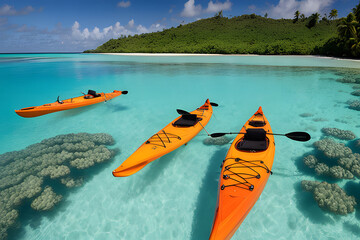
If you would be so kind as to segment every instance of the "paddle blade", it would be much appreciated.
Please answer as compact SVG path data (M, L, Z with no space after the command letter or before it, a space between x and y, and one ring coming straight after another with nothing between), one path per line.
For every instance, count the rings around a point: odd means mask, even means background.
M211 102L210 101L210 105L213 106L217 107L219 105L217 103Z
M293 140L297 141L301 141L303 142L308 141L312 138L311 137L308 133L304 132L293 132L285 134L285 136Z
M190 114L190 113L184 110L178 109L176 110L178 114L182 115L186 115Z
M226 133L214 133L209 135L213 138L215 138L220 137L226 135Z
M128 91L122 91L122 94L126 95L127 93L128 95Z

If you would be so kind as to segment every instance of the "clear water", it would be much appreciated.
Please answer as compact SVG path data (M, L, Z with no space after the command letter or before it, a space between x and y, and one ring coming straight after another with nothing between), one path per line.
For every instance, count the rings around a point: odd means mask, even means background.
M348 109L345 101L357 98L350 95L352 85L337 82L339 67L343 72L360 67L360 62L312 57L211 56L188 57L151 56L116 56L88 54L18 54L13 55L0 55L0 102L0 153L22 149L29 145L59 134L83 132L95 133L104 132L112 135L121 151L113 161L81 187L72 191L52 213L38 216L20 216L21 229L9 236L18 239L207 239L210 233L217 196L217 183L220 171L219 166L230 145L218 146L205 146L202 141L207 137L203 131L187 145L155 161L133 176L125 178L114 178L110 172L119 165L149 137L177 117L176 109L192 110L201 105L208 98L219 105L206 128L211 132L239 130L246 121L261 105L275 132L307 131L313 136L310 143L295 142L286 138L276 137L276 151L272 174L262 195L232 239L358 239L360 232L360 210L346 216L336 216L320 210L309 193L303 192L300 187L300 180L313 180L317 178L299 168L303 154L312 150L311 144L322 136L321 127L335 127L352 131L360 137L360 112ZM63 99L75 96L89 89L105 92L115 90L128 90L129 94L103 104L27 119L17 116L13 110L55 101L58 95ZM303 113L314 113L313 117L305 118L298 116ZM348 123L341 122L337 119L346 119ZM314 121L320 117L325 121ZM345 183L338 180L340 187Z

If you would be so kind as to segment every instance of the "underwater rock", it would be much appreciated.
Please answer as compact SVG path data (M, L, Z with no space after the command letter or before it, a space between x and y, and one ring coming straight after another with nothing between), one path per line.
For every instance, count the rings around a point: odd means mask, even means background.
M351 92L351 95L358 96L360 96L360 90L356 90L356 91Z
M43 211L49 210L63 198L56 194L52 188L48 186L43 190L42 186L45 180L49 186L57 181L67 187L73 187L82 185L83 181L81 174L84 169L109 160L116 154L117 149L109 149L104 145L110 145L114 144L114 140L109 134L101 133L95 134L80 133L74 134L59 135L29 146L22 150L5 153L0 155L0 163L1 167L0 176L0 239L6 239L7 235L7 230L14 225L19 215L18 210L21 205L27 204L32 200L31 207L36 210ZM76 177L71 175L75 171Z
M224 136L221 137L213 138L210 137L203 140L203 143L206 145L224 145L230 142L232 139L228 137Z
M343 130L336 128L322 128L321 131L326 135L335 137L339 139L346 140L352 140L356 138L355 134L352 132L348 130Z
M338 160L338 164L342 166L344 168L348 170L355 175L355 176L360 177L360 154L356 153L352 154L351 154L346 157L343 157Z
M342 189L336 184L330 184L326 182L322 182L302 180L301 184L303 189L306 191L312 192L313 196L319 207L325 210L341 215L345 215L349 213L354 212L354 208L357 203L354 196L348 196L343 189Z
M333 140L334 139L329 138L325 138L323 139L318 141L313 144L315 148L316 148L320 151L327 157L333 159L344 157L346 157L352 154L352 150L344 145L343 143L338 143Z
M348 101L347 103L349 104L349 108L355 110L360 111L360 101L356 100L352 101Z
M61 195L57 195L53 190L51 187L47 186L41 194L40 196L35 199L34 200L31 204L31 206L34 210L41 211L46 211L52 209L55 205L61 201L62 197Z
M315 116L311 113L303 113L298 116L302 117L307 118L305 117L310 117Z
M351 88L356 89L360 89L360 85L355 85Z
M304 157L303 162L304 160L304 164L310 168L315 168L318 163L318 161L316 157L312 155L307 155L309 156Z

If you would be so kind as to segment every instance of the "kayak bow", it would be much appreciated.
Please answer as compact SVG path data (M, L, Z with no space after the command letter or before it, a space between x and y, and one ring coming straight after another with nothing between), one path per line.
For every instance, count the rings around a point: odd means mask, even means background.
M149 163L187 143L198 134L209 121L212 115L212 107L210 101L207 99L204 105L197 109L189 113L183 110L183 114L174 120L146 141L127 159L116 169L112 172L115 177L124 177L129 176L137 172L143 168Z

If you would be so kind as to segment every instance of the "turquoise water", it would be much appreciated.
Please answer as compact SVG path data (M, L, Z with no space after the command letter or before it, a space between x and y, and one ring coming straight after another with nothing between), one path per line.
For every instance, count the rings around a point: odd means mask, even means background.
M210 233L217 195L217 183L220 172L220 165L230 145L218 146L205 146L202 141L208 137L203 131L187 145L155 161L136 174L126 178L114 178L110 172L116 168L150 136L178 116L175 109L179 108L190 111L203 104L207 97L219 105L207 127L208 132L238 131L247 119L261 106L270 122L274 132L308 131L313 139L308 143L295 142L286 138L276 137L276 151L273 168L273 174L260 198L232 239L357 239L360 233L360 210L346 216L337 216L320 210L311 196L300 188L300 180L315 180L315 176L301 170L300 165L304 154L312 150L311 144L321 138L321 127L334 127L352 131L359 137L360 112L348 108L345 101L359 99L349 94L353 91L351 84L344 84L336 81L342 74L360 67L360 62L314 57L210 56L187 57L161 56L116 56L89 54L24 54L4 55L0 56L0 81L2 92L0 96L0 153L23 149L29 145L59 134L85 132L93 133L104 132L112 135L121 151L111 162L82 186L70 192L61 204L50 213L36 216L20 215L20 231L10 233L10 238L17 239L207 239ZM46 115L38 118L26 119L16 115L13 110L55 101L58 95L62 99L80 95L89 89L105 92L116 90L128 90L129 94L94 106ZM299 117L303 113L313 113L312 117ZM341 187L346 181L337 181Z

